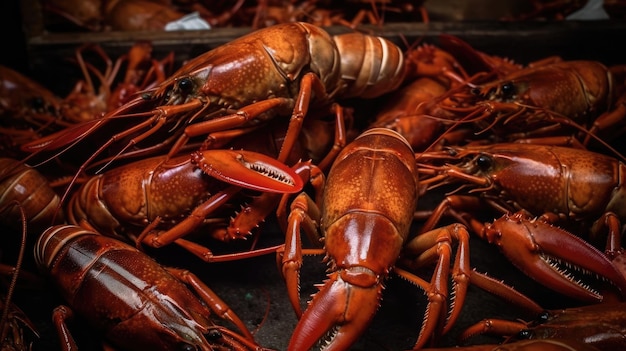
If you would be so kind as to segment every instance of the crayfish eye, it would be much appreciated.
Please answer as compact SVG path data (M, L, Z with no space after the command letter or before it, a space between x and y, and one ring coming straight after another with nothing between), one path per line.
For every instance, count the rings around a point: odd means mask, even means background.
M537 321L539 323L543 323L548 321L550 317L550 314L547 312L543 312L538 316Z
M212 329L208 331L206 335L207 339L212 340L218 340L222 338L222 334L219 330L215 329Z
M493 161L489 156L485 155L479 155L476 160L476 164L481 170L485 171L491 168Z
M515 85L511 82L505 82L501 87L502 94L504 98L510 98L514 96L516 92L516 90Z
M193 88L193 84L192 80L188 77L183 77L185 78L180 79L178 83L178 87L182 93L187 93L191 92L192 88Z
M196 349L196 347L190 344L186 343L179 343L178 347L177 345L177 350L182 351L195 351Z
M44 108L45 107L45 103L43 98L39 97L34 97L30 102L31 107L36 110L40 110Z
M529 329L521 329L517 334L517 338L520 339L529 339L533 336L533 332Z

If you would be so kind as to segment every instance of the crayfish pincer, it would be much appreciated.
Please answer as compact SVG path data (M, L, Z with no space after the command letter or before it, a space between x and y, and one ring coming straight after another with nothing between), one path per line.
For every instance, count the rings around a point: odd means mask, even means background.
M39 238L34 251L36 263L54 282L68 306L60 306L55 310L53 319L65 349L74 342L64 320L75 312L82 317L102 333L110 343L125 350L203 350L261 350L241 319L207 286L189 271L164 267L139 250L118 240L72 225L59 225L48 228ZM211 311L237 326L242 333L237 333L215 323L210 319ZM194 287L192 291L187 285Z

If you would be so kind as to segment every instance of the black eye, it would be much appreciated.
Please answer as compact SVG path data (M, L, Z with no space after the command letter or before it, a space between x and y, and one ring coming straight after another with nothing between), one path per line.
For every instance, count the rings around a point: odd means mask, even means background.
M515 86L512 82L505 82L501 87L502 94L504 98L509 98L515 95L516 91Z
M486 170L490 169L493 163L493 161L489 156L483 155L481 155L477 157L476 162L477 166L482 170Z
M222 338L222 334L219 330L215 329L212 329L207 332L206 336L208 340L218 340Z
M182 93L190 93L193 88L193 84L192 80L188 77L183 77L185 78L180 79L178 83L178 87Z
M177 350L182 351L195 351L196 349L196 347L190 344L186 343L179 343L177 347Z
M524 330L520 330L517 334L517 338L520 339L529 339L533 336L533 332L531 330L527 329L522 329Z
M30 102L31 107L35 109L36 110L40 110L44 108L45 106L45 102L43 98L39 97L34 97Z
M551 315L547 312L543 312L538 316L537 321L539 323L543 323L548 321L550 316Z

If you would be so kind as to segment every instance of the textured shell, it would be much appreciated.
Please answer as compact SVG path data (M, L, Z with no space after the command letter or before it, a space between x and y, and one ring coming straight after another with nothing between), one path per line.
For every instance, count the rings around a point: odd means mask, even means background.
M614 91L614 78L604 65L595 61L566 61L558 63L519 70L503 78L497 82L483 86L482 90L488 99L506 102L516 102L523 105L543 107L582 123L587 123L586 117L596 115L600 112L608 110L612 103ZM507 89L503 89L506 84Z
M549 211L579 218L596 218L606 210L613 210L623 219L626 213L622 204L626 197L623 188L626 179L624 173L625 165L613 158L594 152L563 147L513 143L515 144L501 144L465 149L463 155L487 156L491 161L489 169L482 169L474 164L474 159L462 167L470 173L489 178L496 186L492 192L497 194L501 192L516 203L518 209L523 208L537 215Z
M154 349L163 350L178 350L182 343L193 344L200 350L211 349L203 335L213 324L208 318L211 312L184 284L151 258L133 247L117 240L88 231L76 226L59 225L47 229L38 240L35 247L35 261L43 272L47 272L56 284L60 293L73 310L106 335L108 340L125 349L134 350Z
M93 177L86 183L82 185L71 199L68 216L71 223L77 224L82 220L86 220L103 234L123 239L125 235L124 230L132 231L132 227L142 228L158 216L166 223L180 220L211 195L225 187L224 183L206 175L199 168L192 164L188 156L175 157L164 164L164 157L158 156L115 168Z
M21 218L20 209L11 203L16 200L24 211L27 221L27 231L38 234L52 224L54 218L58 222L64 220L64 215L62 210L55 215L55 211L59 208L60 197L50 186L47 179L36 169L10 158L0 158L0 213L2 217L2 223L21 230L21 221L16 220Z
M163 94L166 89L172 88L169 98L170 103L180 103L199 96L204 97L223 106L235 108L272 97L295 97L300 88L300 79L305 72L313 72L319 77L328 92L332 92L338 85L340 74L339 53L331 37L319 27L304 23L286 23L258 30L207 52L188 62L161 85L161 90L156 94ZM180 88L179 83L186 78L191 78L194 88Z
M404 62L404 56L400 48L385 38L357 33L349 33L335 36L334 37L341 59L341 71L342 79L347 85L346 91L342 93L342 97L350 97L373 98L388 93L397 89L403 81L406 74L406 68Z
M371 264L376 272L384 272L395 260L403 243L407 236L417 202L417 182L414 155L407 142L395 132L388 130L385 134L367 133L362 135L341 152L330 171L324 191L322 226L325 233L325 245L329 255L343 261L338 265L363 264ZM398 137L389 137L392 132ZM382 258L384 252L388 258Z

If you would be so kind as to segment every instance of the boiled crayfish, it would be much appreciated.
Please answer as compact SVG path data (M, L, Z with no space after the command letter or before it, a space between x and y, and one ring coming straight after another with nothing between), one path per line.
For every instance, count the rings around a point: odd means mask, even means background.
M470 117L462 117L475 121L477 132L490 131L502 141L509 141L527 138L545 137L554 135L569 136L562 130L573 129L572 134L583 133L579 141L586 143L598 133L606 132L609 127L622 125L625 116L623 101L619 96L619 85L610 69L598 61L575 60L540 64L515 71L495 81L476 86L470 89L474 96L466 106L458 105L460 111L465 107L467 112L471 111Z
M480 146L454 147L442 152L424 153L419 155L423 174L436 174L431 178L422 180L424 184L463 184L456 193L445 198L425 224L425 230L436 225L441 217L450 210L457 213L465 213L464 217L475 223L476 209L486 206L505 216L492 224L511 225L508 229L496 230L502 234L487 236L506 250L514 250L513 258L527 257L523 261L528 264L541 258L541 245L549 246L554 237L559 237L570 245L566 251L560 243L549 251L572 262L581 261L575 252L587 245L577 240L568 240L569 235L561 234L561 228L545 228L555 224L586 239L599 249L605 249L608 238L618 236L626 214L621 203L624 197L624 164L614 158L593 152L563 147L527 144L495 144ZM590 301L601 301L602 297L596 292L579 293L581 287L560 288L563 294L574 294L577 298ZM519 251L519 240L508 241L516 237L528 237L531 233L533 243L526 250ZM533 230L514 230L515 224L530 223L529 228L546 229L541 235ZM561 278L551 279L555 284L559 281L571 280L561 273L557 273ZM533 223L529 222L533 216L541 218ZM462 194L460 190L468 187L470 192ZM481 225L476 225L477 232L482 233ZM513 216L507 217L507 213L521 212ZM442 161L446 164L437 166L432 164ZM623 284L618 284L621 288L623 296ZM540 274L545 275L549 269Z
M284 250L279 252L279 262L294 311L300 319L290 341L289 350L307 350L321 340L324 350L346 350L356 341L366 328L379 306L384 282L392 270L413 284L425 290L428 297L427 312L415 348L423 347L427 341L448 330L458 315L471 273L468 260L468 233L464 225L456 224L433 230L411 240L409 233L418 197L419 191L413 151L408 143L400 134L385 128L373 128L363 133L343 149L333 165L323 186L323 194L314 201L306 194L300 194L291 203ZM319 253L320 249L302 249L301 230L305 232L313 244L323 240L323 249L330 268L329 278L314 296L306 310L301 312L298 291L300 270L303 253ZM419 266L436 264L430 283L397 265L398 257L409 253L413 255L409 260ZM447 320L448 281L442 277L453 276L454 295L460 297L452 309L451 317ZM452 244L459 241L456 261L451 269Z
M316 294L295 328L288 350L308 350L328 332L332 332L331 343L325 346L327 350L345 350L360 336L378 307L382 289L382 283L393 265L407 236L417 200L417 180L411 148L399 134L386 129L374 129L362 134L341 152L331 169L324 190L321 219L316 206L303 194L294 200L289 217L289 224L281 266L296 313L300 314L299 296L293 294L297 289L297 273L302 261L301 246L299 236L300 227L309 228L317 222L323 225L324 244L333 271L323 288ZM374 180L385 180L391 182L385 185Z
M626 166L616 158L589 151L557 146L510 143L479 146L451 147L441 152L418 154L418 162L425 166L423 174L436 172L436 177L423 181L436 186L446 183L463 183L474 188L472 192L477 194L489 204L502 209L502 212L524 210L536 216L549 215L561 224L576 223L590 227L594 223L599 222L607 212L614 212L622 222L626 217L625 207L623 205ZM433 166L437 158L447 164L440 166ZM590 237L597 237L601 233L593 233Z
M529 344L543 340L556 339L589 345L600 350L618 350L626 347L626 332L624 320L625 303L608 303L602 304L545 311L537 320L529 322L500 320L496 319L485 319L471 326L461 335L461 339L465 341L478 334L486 334L506 337L505 344L525 341L526 339Z
M88 180L71 198L67 209L69 221L123 240L131 240L139 244L144 243L153 247L161 247L175 241L206 261L217 260L210 250L183 240L185 236L201 226L211 217L220 219L220 208L240 192L242 188L265 192L299 192L303 186L302 178L292 169L263 154L244 150L213 150L196 151L191 156L180 156L168 160L165 156L158 156L130 163L107 171ZM225 236L217 238L224 241L245 238L249 232L218 231ZM222 216L228 217L225 212Z
M75 312L81 315L113 344L128 350L202 350L206 351L219 349L254 350L262 349L256 344L252 335L237 315L207 286L189 271L166 268L135 248L115 239L72 225L58 225L50 228L41 235L35 246L35 259L40 269L50 277L69 306L59 306L54 313L54 321L65 349L76 345L64 321ZM228 320L239 328L242 335L215 324L210 318L211 311L220 317Z
M20 149L21 145L32 142L53 131L59 130L61 126L66 126L61 119L60 108L62 99L38 82L19 72L8 67L0 65L0 147L5 157L22 157L23 153Z
M23 146L24 150L33 151L68 147L112 121L124 116L144 119L103 143L84 163L81 170L116 141L130 139L120 153L160 130L176 130L185 125L183 134L169 133L159 141L167 144L177 140L170 150L168 156L174 156L191 137L204 136L219 131L257 124L277 116L291 116L291 121L284 144L277 159L283 163L296 141L311 101L318 101L325 105L335 99L354 97L373 98L392 91L402 83L405 72L402 50L384 38L354 33L332 36L317 26L299 22L282 24L259 30L209 51L191 60L160 85L144 93L96 121L83 124Z

